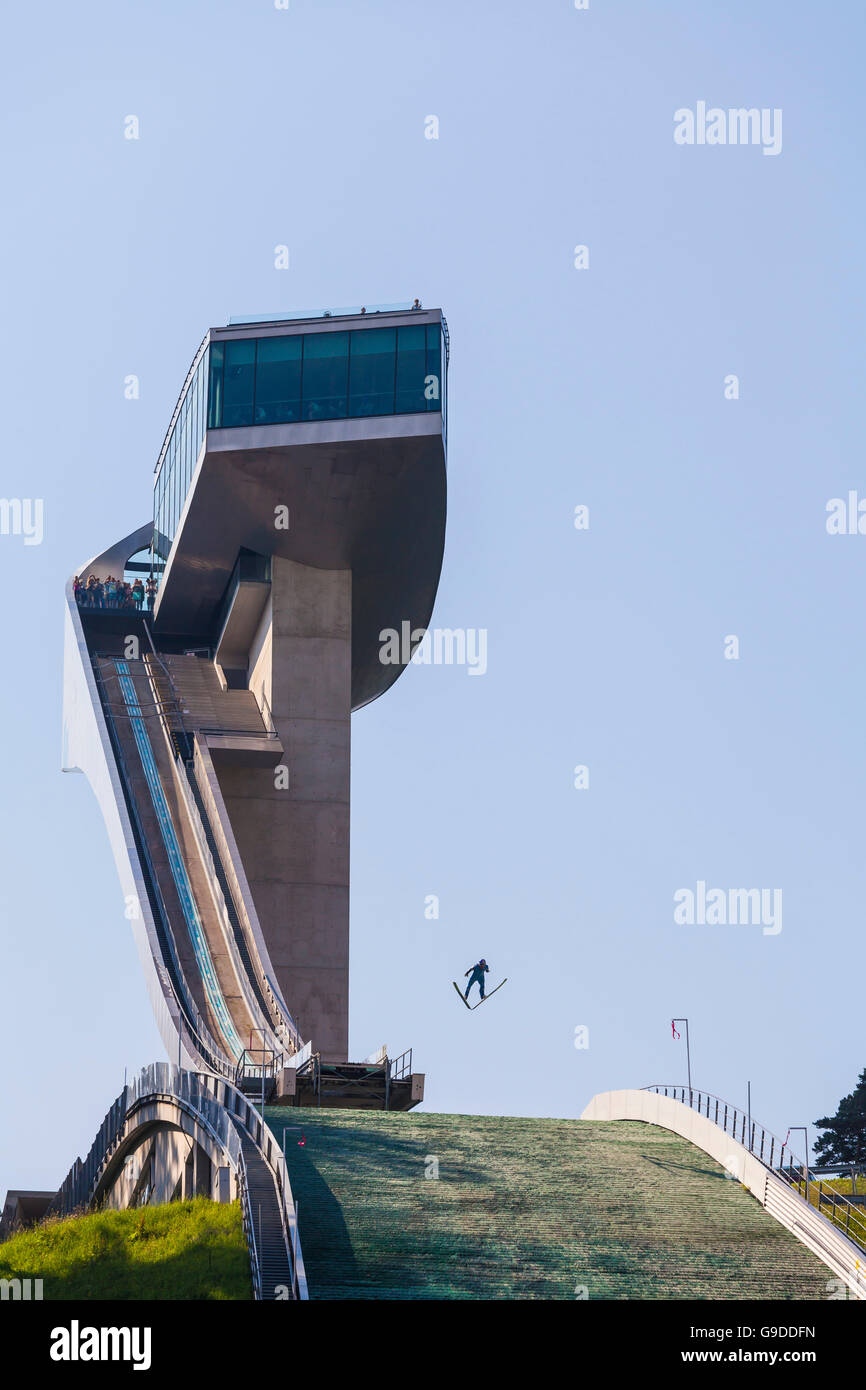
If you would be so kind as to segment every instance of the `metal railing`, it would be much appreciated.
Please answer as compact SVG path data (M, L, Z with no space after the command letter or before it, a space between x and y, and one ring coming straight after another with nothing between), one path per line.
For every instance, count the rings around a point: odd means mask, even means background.
M230 317L226 327L233 327L258 324L280 323L296 320L306 320L347 316L372 315L384 313L405 313L412 310L412 301L391 303L373 304L306 310L288 310L277 313L260 313Z
M262 1297L261 1261L239 1130L243 1128L269 1169L277 1191L282 1230L290 1262L293 1296L302 1300L308 1297L305 1273L298 1232L297 1213L285 1160L273 1133L244 1094L222 1078L206 1072L192 1072L169 1063L155 1063L143 1068L138 1076L126 1084L106 1114L85 1160L76 1159L52 1202L50 1211L64 1216L90 1206L109 1165L123 1139L128 1118L141 1104L166 1097L176 1102L199 1122L226 1154L237 1175L244 1230L248 1244L255 1297Z
M129 600L124 596L97 594L83 587L76 592L76 599L79 609L88 612L117 612L146 616L152 612L149 596L144 595L140 602L132 596Z
M412 1049L410 1048L389 1062L391 1080L402 1080L411 1075L412 1067Z
M190 1041L205 1064L218 1074L229 1077L232 1073L232 1064L206 1024L193 997L182 968L169 915L151 857L147 838L142 825L130 775L122 747L98 658L93 657L93 668L109 735L125 795L125 800L132 823L140 860L145 871L149 899L153 910L157 936L165 958L160 964L165 971L178 1007L180 1032L185 1022Z
M230 910L216 862L210 846L203 814L197 803L186 762L178 749L167 719L163 717L161 721L162 732L173 760L175 783L188 817L222 928L222 933L246 1007L251 1018L256 1019L270 1032L270 1020L262 1013L236 939ZM154 702L159 704L159 692L149 653L144 661ZM182 719L182 712L178 708L178 717Z
M246 1163L242 1151L238 1155L237 1176L238 1188L242 1217L242 1224L249 1254L254 1299L260 1302L262 1298L262 1282L261 1269L253 1210L246 1170Z
M655 1084L642 1089L677 1100L711 1121L728 1134L769 1170L782 1179L833 1225L866 1252L866 1213L825 1182L803 1161L795 1156L786 1141L782 1141L747 1112L710 1093L686 1086Z
M220 913L224 916L225 935L250 1015L255 1018L259 1011L249 996L249 989L257 985L271 1001L271 1018L266 1007L262 1019L273 1032L277 1049L289 1058L300 1048L300 1038L286 1006L281 1007L269 978L261 967L249 923L245 932L241 923L246 917L246 907L234 876L227 873L212 822L215 807L208 806L194 760L182 757L165 711L170 708L178 720L185 741L191 748L194 743L185 726L180 696L169 668L156 650L150 631L144 624L151 650L144 661L155 706L158 710L164 734L175 754L175 768L179 785ZM170 700L162 701L157 679L152 669L152 662L158 663L169 690ZM235 935L232 910L237 918L239 937Z
M114 664L120 677L120 687L127 705L127 713L174 885L177 893L207 1003L229 1053L236 1058L242 1049L242 1043L220 982L210 949L201 906L197 900L192 885L189 865L182 849L149 734L141 716L141 702L128 661L117 659Z
M202 755L201 745L196 745L196 755L193 762L191 781L202 807L204 825L209 827L216 851L215 861L224 874L228 894L241 927L241 935L253 974L253 984L258 983L274 1031L287 1057L293 1057L302 1047L302 1041L287 1004L275 983L265 969L257 940L257 935L251 916L251 908L244 893L222 821L220 810L209 782Z
M241 729L235 726L198 725L196 730L203 735L210 736L227 736L237 738L259 738L264 740L275 741L278 736L275 731L268 730L264 725L261 729Z

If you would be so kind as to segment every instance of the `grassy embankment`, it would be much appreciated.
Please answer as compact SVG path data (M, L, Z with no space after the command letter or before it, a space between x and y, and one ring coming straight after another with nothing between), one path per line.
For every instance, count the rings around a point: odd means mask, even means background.
M48 1221L18 1233L0 1245L0 1278L42 1279L44 1300L242 1300L252 1298L248 1257L238 1204L219 1204L203 1198L125 1211L107 1210Z

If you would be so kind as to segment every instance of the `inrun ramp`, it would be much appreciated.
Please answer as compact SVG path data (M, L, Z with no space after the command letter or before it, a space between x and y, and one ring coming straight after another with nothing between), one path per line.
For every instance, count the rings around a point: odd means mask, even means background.
M285 1145L311 1299L645 1299L764 1300L827 1299L832 1274L709 1157L677 1135L642 1123L349 1111L288 1111L269 1108L267 1122Z

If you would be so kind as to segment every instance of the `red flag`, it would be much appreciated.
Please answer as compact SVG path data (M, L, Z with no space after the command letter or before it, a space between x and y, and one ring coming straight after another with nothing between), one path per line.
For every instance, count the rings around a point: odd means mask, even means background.
M675 1021L671 1019L672 1035L673 1039L675 1040L679 1039L681 1035L675 1026Z

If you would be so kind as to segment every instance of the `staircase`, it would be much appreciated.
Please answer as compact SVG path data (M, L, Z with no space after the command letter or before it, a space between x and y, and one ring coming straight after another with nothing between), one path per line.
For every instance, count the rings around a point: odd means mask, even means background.
M292 1274L285 1241L276 1191L271 1173L252 1141L243 1130L239 1130L246 1171L246 1177L261 1279L261 1296L263 1300L274 1300L277 1289L292 1290ZM282 1298L290 1297L288 1293L281 1293Z
M155 680L161 699L171 712L172 723L180 724L173 712L175 694L179 697L183 720L186 730L205 729L261 735L267 732L254 694L248 690L223 690L213 663L206 659L190 655L161 654L160 658L170 674L174 693L157 661L153 665Z

